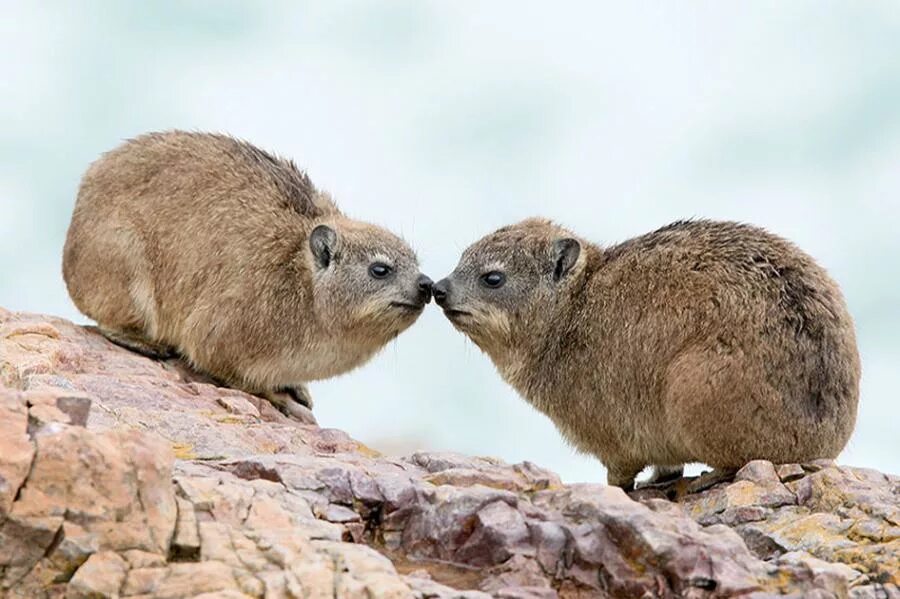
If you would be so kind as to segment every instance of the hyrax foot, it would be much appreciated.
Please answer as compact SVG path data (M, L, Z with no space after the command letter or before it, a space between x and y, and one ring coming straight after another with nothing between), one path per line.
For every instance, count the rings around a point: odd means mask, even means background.
M286 387L280 390L280 392L287 393L294 401L311 410L313 407L313 401L310 393L306 385L301 384L299 385Z
M684 465L670 466L660 466L658 465L653 467L653 471L650 479L637 485L638 488L658 488L663 489L669 487L683 476L684 469Z
M610 486L616 486L621 488L627 492L634 490L635 478L642 468L624 467L620 467L609 465L607 468L607 484Z
M279 390L266 393L265 397L283 413L288 416L296 419L305 424L318 424L312 412L312 399L305 385L297 385L299 386L286 387Z
M115 344L155 360L166 360L177 356L177 352L174 348L160 344L155 343L146 339L135 333L129 333L107 329L102 327L98 327L99 332L110 341Z

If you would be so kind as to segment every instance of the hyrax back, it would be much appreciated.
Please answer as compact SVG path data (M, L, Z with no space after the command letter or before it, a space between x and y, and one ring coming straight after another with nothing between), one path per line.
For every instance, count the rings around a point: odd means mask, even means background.
M752 226L726 222L699 221L679 222L613 247L598 247L544 220L532 219L497 231L467 248L453 274L434 286L434 296L456 328L468 335L490 356L506 380L554 421L566 438L581 450L595 455L608 466L610 483L630 487L636 474L648 464L676 472L684 462L701 462L723 469L734 469L755 458L779 463L836 457L848 441L856 419L860 366L852 321L837 285L809 256L783 239Z
M226 135L178 132L144 134L103 156L88 169L81 184L64 251L63 272L72 301L113 339L128 346L161 351L172 348L202 370L230 385L274 398L283 390L303 401L304 382L340 374L365 362L383 345L413 323L430 297L429 280L419 273L415 255L405 242L380 227L344 218L326 193L320 192L293 164Z

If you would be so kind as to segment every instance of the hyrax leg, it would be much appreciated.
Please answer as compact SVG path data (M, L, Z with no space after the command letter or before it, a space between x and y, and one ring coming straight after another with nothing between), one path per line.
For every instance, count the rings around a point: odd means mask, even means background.
M283 388L277 391L271 391L264 394L267 399L284 414L294 418L306 424L318 424L312 412L312 400L306 385L299 385Z
M797 440L805 438L802 428L812 426L798 415L784 389L787 383L781 381L778 388L773 385L767 372L770 366L748 348L746 352L720 354L711 350L689 350L674 360L668 370L664 406L670 442L677 445L678 452L694 461L721 467L738 467L754 459L763 457L776 463L789 463L809 452L809 448L799 444Z
M99 332L110 341L115 344L150 358L158 360L165 360L171 358L176 357L177 353L175 349L166 345L158 344L146 339L136 332L129 332L117 331L102 327L98 327Z
M289 395L294 401L311 410L313 407L313 401L307 386L303 383L298 385L285 387L281 390Z
M684 470L684 464L674 466L670 465L663 466L655 465L650 479L640 484L639 487L665 487L678 480L683 476Z
M651 476L648 480L635 484L635 489L654 489L665 493L668 495L675 492L677 486L683 475L684 468L683 463L679 465L668 465L662 466L654 464Z
M616 486L621 488L626 492L634 490L635 477L640 473L643 467L637 467L609 464L607 467L607 484L610 486Z

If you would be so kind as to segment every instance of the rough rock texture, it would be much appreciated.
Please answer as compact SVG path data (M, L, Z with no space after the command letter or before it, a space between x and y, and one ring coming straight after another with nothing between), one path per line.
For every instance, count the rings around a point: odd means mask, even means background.
M292 422L258 398L214 386L175 361L158 363L114 346L92 331L59 319L0 311L0 595L14 597L379 597L464 598L809 596L814 597L900 597L900 477L825 462L799 465L747 464L733 481L693 495L674 488L675 504L659 491L646 488L631 495L603 485L562 485L554 474L528 463L509 465L492 459L426 452L395 460L382 457L340 432Z

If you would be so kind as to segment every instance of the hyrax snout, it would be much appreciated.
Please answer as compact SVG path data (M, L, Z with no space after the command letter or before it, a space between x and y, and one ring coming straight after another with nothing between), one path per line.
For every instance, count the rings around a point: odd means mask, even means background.
M528 401L551 418L568 441L578 449L596 456L608 467L608 483L628 488L645 465L655 465L657 473L678 474L685 462L702 462L725 471L757 458L780 463L836 457L850 438L856 418L860 368L853 324L839 288L811 258L789 242L756 227L728 222L681 221L612 247L597 246L545 220L531 219L496 231L467 248L452 275L434 285L434 296L453 326L468 336L492 359L501 375Z
M89 167L82 181L64 249L63 274L73 302L113 341L154 356L177 352L198 368L224 383L269 398L283 410L303 418L312 417L305 382L334 376L359 366L417 319L431 296L431 281L420 272L415 254L405 241L383 228L344 217L327 194L318 190L294 164L225 135L176 132L141 135L103 156Z

